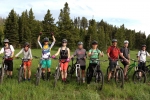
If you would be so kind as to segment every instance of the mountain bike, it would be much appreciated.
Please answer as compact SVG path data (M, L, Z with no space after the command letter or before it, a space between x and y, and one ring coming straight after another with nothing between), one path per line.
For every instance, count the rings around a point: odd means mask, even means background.
M7 67L4 62L5 61L4 57L2 57L2 61L0 65L0 84L4 83L3 82L4 77L7 72Z
M94 64L96 60L96 67L93 67L93 75L91 76L95 77L96 88L99 90L102 90L104 82L104 77L102 72L100 68L98 71L98 67L100 67L100 61L104 62L108 61L106 60L92 59L89 60L92 61ZM86 73L86 74L87 79L90 75L90 70L88 66Z
M138 61L134 59L130 59L132 62L133 60L133 63L129 65L129 66L126 76L129 76L129 74L134 67L134 73L132 77L133 82L136 83L145 83L146 81L146 76L144 71L143 70L139 70L138 67L137 63ZM142 76L138 76L140 75L140 72Z
M54 87L56 87L57 82L61 75L61 69L60 62L63 63L67 62L66 61L65 59L64 61L58 58L54 58L52 59L59 60L59 62L57 66L56 67L55 73L54 76Z
M32 56L36 59L39 59L39 62L37 70L35 76L36 76L35 85L38 86L40 82L42 72L42 68L40 63L41 59L40 57L34 56Z
M18 83L20 83L24 78L24 68L23 63L29 61L29 59L25 59L18 57L17 58L18 60L19 58L22 62L19 68L18 73Z
M111 75L111 79L114 78L115 80L116 85L119 87L123 88L124 84L124 77L123 68L119 65L118 60L119 62L119 58L117 61L116 59L117 63L116 67L112 70ZM110 68L108 65L107 71L107 75L108 77L108 73L110 69Z

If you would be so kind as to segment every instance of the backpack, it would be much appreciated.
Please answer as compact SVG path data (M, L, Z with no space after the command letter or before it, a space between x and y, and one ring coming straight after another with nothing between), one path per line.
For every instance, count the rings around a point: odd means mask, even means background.
M140 50L140 57L142 53L142 50ZM146 53L146 57L148 52L146 51L145 51Z

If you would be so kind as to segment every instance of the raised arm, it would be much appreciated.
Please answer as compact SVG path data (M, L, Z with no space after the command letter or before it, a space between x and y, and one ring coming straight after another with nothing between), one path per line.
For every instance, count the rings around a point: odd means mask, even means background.
M42 33L40 31L40 33L37 40L40 47L41 49L42 47L42 46L40 42L40 38Z

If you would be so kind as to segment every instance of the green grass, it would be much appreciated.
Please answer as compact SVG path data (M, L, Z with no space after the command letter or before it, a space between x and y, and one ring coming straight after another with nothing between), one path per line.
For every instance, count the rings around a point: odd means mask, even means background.
M3 83L4 84L0 85L0 100L150 100L150 86L147 84L148 82L145 84L135 84L130 80L129 82L125 82L125 84L124 89L118 88L115 83L113 79L112 82L108 83L107 83L105 79L104 86L104 87L102 91L96 91L94 82L91 83L90 86L86 87L88 86L85 84L80 85L82 86L77 85L75 78L71 80L68 84L62 84L61 81L59 81L56 88L53 88L53 83L54 79L51 75L51 79L50 82L46 81L40 81L42 82L38 85L40 86L35 86L34 81L35 81L35 77L34 76L37 66L39 60L34 59L32 63L32 78L31 82L26 81L19 84L18 85L17 78L17 72L16 68L18 68L21 61L19 60L14 60L14 75L13 79L7 79L5 78ZM101 68L104 74L106 73L106 69L108 65L108 62L104 62L106 63L101 63ZM52 71L53 74L55 69L55 68L59 61L53 60L51 69ZM40 56L41 52L40 50L32 50L33 55ZM134 55L138 52L133 51L131 53L131 58L136 58L136 55ZM107 59L106 54L105 57L100 59ZM52 51L52 55L53 54L57 51ZM132 77L133 72L133 70L130 74L131 74ZM87 67L88 65L88 59L87 61ZM15 51L18 52L18 50Z

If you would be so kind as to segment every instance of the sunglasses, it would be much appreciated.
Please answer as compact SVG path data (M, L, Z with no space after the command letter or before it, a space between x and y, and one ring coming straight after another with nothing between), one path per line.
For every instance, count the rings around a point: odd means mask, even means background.
M68 43L66 42L61 42L64 43Z

